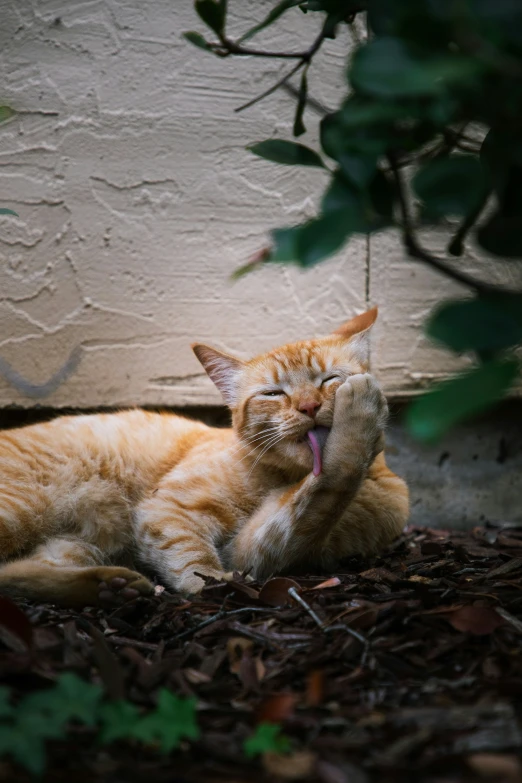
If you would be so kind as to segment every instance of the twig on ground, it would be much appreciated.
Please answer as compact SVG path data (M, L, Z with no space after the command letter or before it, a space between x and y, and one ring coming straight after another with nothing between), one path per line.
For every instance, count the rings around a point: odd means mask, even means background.
M290 587L288 590L289 595L307 611L317 625L324 631L324 621L320 619L316 613L302 597L298 593L295 587Z
M357 640L363 647L363 651L361 659L361 667L365 664L368 656L369 648L369 643L368 639L358 632L351 628L347 624L341 623L329 626L325 626L325 622L321 620L314 610L310 606L298 593L295 587L290 587L288 590L289 595L311 616L323 633L328 633L334 630L343 630Z
M508 623L520 633L522 633L522 622L511 614L501 607L495 607L495 611Z
M175 636L173 640L167 644L167 647L171 647L174 640L177 641L187 638L191 636L203 628L215 622L225 618L249 612L254 613L264 613L276 610L280 607L260 608L262 607L244 607L228 611L223 609L192 628L185 631Z
M135 649L139 649L151 652L155 652L159 645L157 644L144 642L125 637L114 635L107 635L105 638L114 644L125 646Z
M230 629L238 634L267 647L272 650L281 650L282 647L266 635L255 631L247 627L236 621L230 624Z

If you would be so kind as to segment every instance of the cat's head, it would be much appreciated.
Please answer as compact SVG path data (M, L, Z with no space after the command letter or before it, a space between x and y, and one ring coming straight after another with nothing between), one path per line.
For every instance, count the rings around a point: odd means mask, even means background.
M296 475L312 470L313 456L307 433L314 429L319 436L332 426L335 393L338 387L351 375L367 371L369 355L369 333L377 316L376 307L345 323L328 336L285 345L248 360L243 360L202 344L192 345L194 352L232 411L234 427L239 437L249 447L252 456L263 463L284 469Z

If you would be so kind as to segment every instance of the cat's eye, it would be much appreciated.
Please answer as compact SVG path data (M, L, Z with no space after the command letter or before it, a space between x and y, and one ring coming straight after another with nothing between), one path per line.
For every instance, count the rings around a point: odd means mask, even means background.
M269 390L262 392L262 396L269 397L274 397L281 396L285 394L283 390Z
M321 382L321 386L322 386L329 383L333 381L339 381L341 380L339 376L337 375L330 375L324 378L323 378Z

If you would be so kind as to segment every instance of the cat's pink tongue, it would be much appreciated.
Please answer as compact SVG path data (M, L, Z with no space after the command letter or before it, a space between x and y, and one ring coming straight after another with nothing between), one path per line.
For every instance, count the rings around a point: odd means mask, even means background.
M329 433L329 428L321 426L318 426L313 429L308 431L306 436L313 455L313 475L318 476L322 470L322 451Z

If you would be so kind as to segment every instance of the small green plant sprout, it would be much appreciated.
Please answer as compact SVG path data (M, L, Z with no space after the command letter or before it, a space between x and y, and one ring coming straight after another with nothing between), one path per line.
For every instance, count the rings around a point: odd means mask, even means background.
M196 739L200 736L196 720L196 700L192 698L185 699L176 696L163 688L159 694L158 702L156 710L140 720L132 730L132 735L143 742L157 744L163 753L167 753L179 746L181 739Z
M0 757L9 755L30 772L37 775L42 774L45 768L46 760L45 744L47 740L66 737L68 723L74 720L92 727L95 723L98 707L102 697L102 691L100 687L85 682L72 673L62 674L54 687L25 696L15 707L11 702L9 688L2 688L0 695Z
M257 726L255 731L249 738L244 741L243 748L245 755L250 758L267 753L271 753L284 754L290 751L290 739L284 735L280 726L269 722L262 722Z
M86 682L74 674L66 673L61 675L54 686L26 696L14 705L10 688L0 688L0 758L9 756L34 775L42 775L46 766L46 744L48 740L66 738L74 722L92 728L101 744L109 744L117 740L139 741L148 745L158 746L161 752L168 753L178 747L182 739L196 739L199 735L196 714L196 700L177 697L166 689L160 690L156 708L144 714L138 707L127 701L105 702L101 686Z

